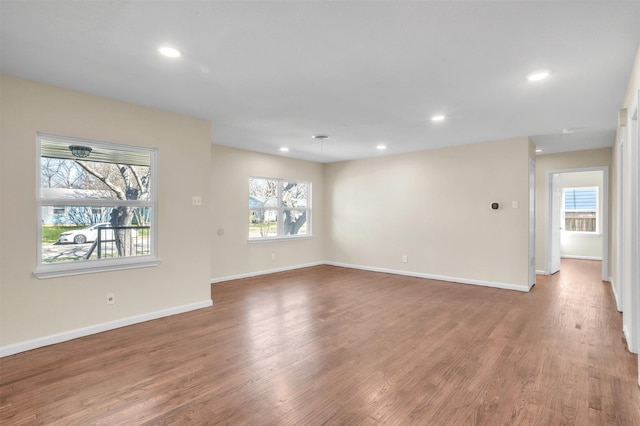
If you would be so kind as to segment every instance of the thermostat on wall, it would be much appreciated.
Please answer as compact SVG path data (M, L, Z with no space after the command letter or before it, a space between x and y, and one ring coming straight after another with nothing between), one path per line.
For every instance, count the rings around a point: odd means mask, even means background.
M490 208L493 210L498 210L500 207L500 203L495 201L490 203Z

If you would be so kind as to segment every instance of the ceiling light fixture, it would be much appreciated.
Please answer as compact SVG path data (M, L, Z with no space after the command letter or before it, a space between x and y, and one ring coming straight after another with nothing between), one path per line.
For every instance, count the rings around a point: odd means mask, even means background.
M279 150L282 152L288 152L289 150L289 148L287 147L281 147Z
M538 153L542 152L542 149L536 149L535 152Z
M446 117L443 115L435 115L431 117L431 120L435 122L441 121L445 120Z
M375 147L379 150L386 150L387 146L386 148L386 145L382 144L380 144Z
M181 52L178 50L174 48L167 46L163 46L158 48L158 52L162 55L169 58L178 58L182 56Z
M76 145L72 145L68 147L70 148L69 149L74 156L78 158L87 158L90 154L92 152L92 148L87 146Z
M526 79L531 82L543 80L549 77L551 73L551 71L547 70L540 70L531 73L526 76Z
M329 137L328 135L322 134L317 134L312 136L313 139L317 139L321 140L328 139Z

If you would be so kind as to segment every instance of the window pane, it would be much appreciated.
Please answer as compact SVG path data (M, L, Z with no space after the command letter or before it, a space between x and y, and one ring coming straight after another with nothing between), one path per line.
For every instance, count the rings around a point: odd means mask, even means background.
M278 207L277 180L257 178L251 178L249 182L249 207Z
M286 208L283 212L284 219L283 223L285 235L307 235L307 210L286 210Z
M288 182L284 181L282 184L282 195L283 207L292 207L294 208L307 207L308 203L308 184L299 182Z
M565 199L565 210L595 210L597 207L597 188L572 188L570 189L565 189L564 193Z
M277 237L277 210L263 209L257 210L249 210L249 238L254 238Z
M96 143L81 146L90 150L87 157L80 158L73 155L71 149L74 145L67 141L56 141L44 139L41 142L41 198L115 200L150 200L151 170L150 166L151 154L146 151L127 150L114 148L109 148Z
M596 232L597 221L596 212L589 212L569 211L565 211L565 230L573 232Z
M45 215L45 212L52 210L49 206L43 206L41 251L42 263L47 264L72 261L78 261L147 255L151 254L151 208L134 208L122 206L99 207L81 206L65 206L67 215ZM115 217L122 222L119 226L112 227L110 220ZM130 225L133 221L137 225Z

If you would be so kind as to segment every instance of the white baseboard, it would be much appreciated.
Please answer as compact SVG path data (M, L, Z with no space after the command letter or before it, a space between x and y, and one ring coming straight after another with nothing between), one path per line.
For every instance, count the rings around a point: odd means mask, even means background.
M213 284L233 280L247 278L281 272L322 265L327 263L323 261L319 261L317 262L288 266L284 267L265 270L252 272L248 273L229 276L220 277L212 278L210 282Z
M634 340L630 339L630 336L628 328L623 323L623 333L625 337L627 343L627 347L629 351L629 352L638 354L638 351L636 347L635 348Z
M437 280L457 283L474 285L526 292L530 291L530 285L519 285L515 284L486 281L469 279L429 274L409 271L398 270L357 265L334 262L325 262L325 264L341 267L364 270L375 272L381 272L399 275Z
M0 347L0 358L42 347L110 330L135 324L191 311L212 306L212 300L209 299L198 302L169 308L162 310L134 316L78 329L52 335L27 341L2 347Z
M616 286L615 285L612 277L609 277L608 281L610 282L612 290L616 304L616 308L618 312L623 312L623 309L621 301L619 296L616 290Z
M561 258L571 259L588 260L594 260L601 261L603 260L602 257L585 256L573 255L562 255Z
M528 292L532 286L519 285L515 284L476 280L454 277L435 275L415 272L382 268L328 261L320 261L312 263L297 265L274 269L253 272L244 274L214 278L210 279L212 284L227 281L286 271L315 266L324 265L328 265L377 272L381 272L399 275L416 277L465 284L477 285L481 286Z
M537 270L534 272L538 275L548 275L547 271L543 270Z

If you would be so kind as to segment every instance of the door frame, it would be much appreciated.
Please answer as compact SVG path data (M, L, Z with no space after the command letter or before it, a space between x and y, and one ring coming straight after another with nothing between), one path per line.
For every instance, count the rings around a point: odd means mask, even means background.
M551 187L552 183L551 175L556 174L595 171L601 171L603 174L603 200L601 224L602 236L602 281L610 281L609 268L609 166L597 166L595 167L575 168L547 170L545 174L545 186L547 206L545 210L545 274L549 276L551 268L551 236L552 230L551 226L552 208L552 200L553 192Z

